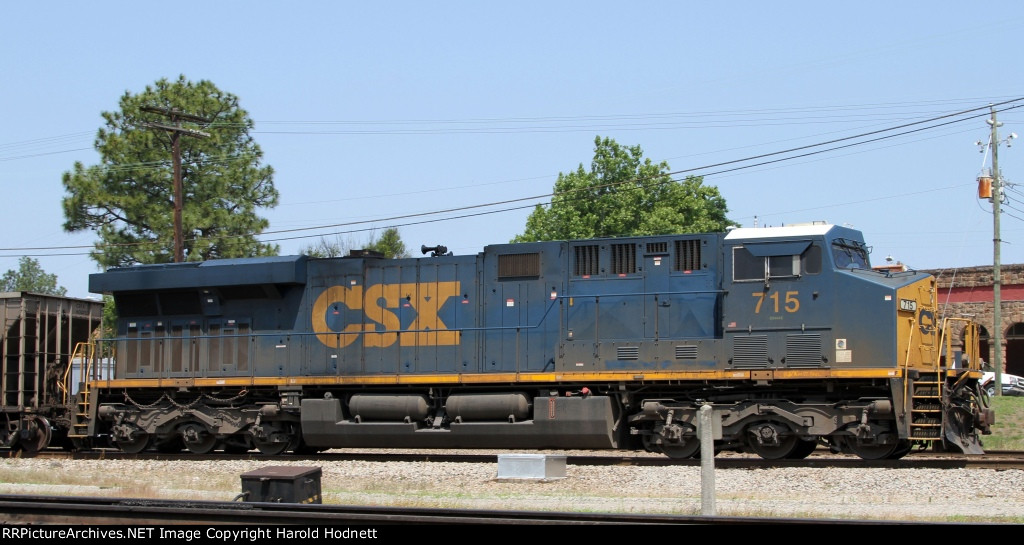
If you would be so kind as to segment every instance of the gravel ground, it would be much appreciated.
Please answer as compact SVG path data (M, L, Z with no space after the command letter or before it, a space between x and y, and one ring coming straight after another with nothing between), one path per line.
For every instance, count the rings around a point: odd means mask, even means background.
M245 459L217 462L74 460L4 458L0 463L0 494L20 494L133 497L230 501L241 492L240 474L274 465L321 467L323 503L516 510L657 513L697 515L701 513L701 467L567 466L565 479L498 479L498 463L482 463L341 461L322 462ZM715 514L723 516L784 517L835 519L1024 523L1024 471L976 469L842 469L826 468L720 469L714 471ZM581 454L561 451L557 455Z

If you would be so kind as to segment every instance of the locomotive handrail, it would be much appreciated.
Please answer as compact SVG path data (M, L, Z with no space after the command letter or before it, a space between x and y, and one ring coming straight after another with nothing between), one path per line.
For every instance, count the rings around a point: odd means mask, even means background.
M627 293L616 293L612 292L596 294L575 294L569 295L563 294L557 296L557 299L570 298L603 297L626 296L668 295L703 294L724 294L727 290L717 289L719 290L691 290L669 291L641 292L631 291Z
M909 385L910 381L906 379L909 375L910 357L912 349L912 344L914 335L916 319L913 317L909 317L909 336L906 347L906 352L902 366L903 368L902 376L904 377L903 384L903 410L904 414L911 412L907 409L912 406L912 400L909 395Z
M635 297L650 295L723 294L726 290L675 290L669 291L616 293L557 295L550 300L543 312L534 323L509 326L461 327L442 329L392 329L374 330L375 334L388 334L403 333L408 334L450 332L458 333L481 332L519 331L541 329L554 308L560 304L561 300L574 298ZM328 336L340 339L343 336L360 336L366 331L333 331L329 332L297 331L261 333L251 331L247 333L184 335L168 335L128 338L121 337L107 338L96 338L97 342L111 343L115 346L120 342L137 342L141 343L162 342L170 340L212 340L232 338L247 339L278 337L284 336L303 338ZM190 374L192 378L196 378L197 368L193 367ZM250 368L250 373L256 372L254 368Z
M69 363L65 369L64 375L58 385L61 391L63 404L68 404L71 390L72 371L76 357L81 358L80 374L83 379L82 383L88 383L88 378L90 374L92 362L95 352L95 344L91 342L79 342L76 345L70 359Z
M631 296L662 295L707 294L723 294L726 290L679 290L671 291L643 292L557 295L546 307L544 312L534 324L524 324L513 326L457 327L442 330L438 329L390 329L374 330L374 333L384 334L391 333L424 333L455 332L491 331L533 329L540 328L558 301L565 299L578 298L624 297ZM120 341L143 342L150 342L167 340L241 338L270 337L285 335L290 336L325 336L360 335L366 332L361 331L301 332L291 331L285 332L259 333L255 332L211 335L207 334L195 335L169 335L132 338L118 337L110 337L96 338L97 342L115 343Z
M726 332L729 333L738 333L782 331L815 331L822 330L827 331L833 329L827 325L819 325L821 326L801 324L800 325L788 326L758 326L760 327L749 326L745 328L736 328Z
M361 330L359 331L342 331L320 332L311 331L305 332L290 331L286 332L259 333L255 332L214 335L205 334L201 335L170 335L133 338L118 337L112 338L98 338L98 342L153 342L169 340L201 339L245 338L278 337L285 335L291 337L359 335L366 333ZM554 299L547 307L535 325L530 324L513 326L483 327L458 327L447 329L391 329L375 330L374 333L384 334L391 333L427 333L506 330L533 329L541 327L551 310L555 305ZM564 297L559 295L556 300Z

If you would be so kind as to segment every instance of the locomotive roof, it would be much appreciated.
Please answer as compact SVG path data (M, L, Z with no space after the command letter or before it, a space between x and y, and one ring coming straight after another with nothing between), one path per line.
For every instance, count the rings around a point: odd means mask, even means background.
M837 227L833 224L821 223L815 223L813 224L802 224L778 227L769 227L737 228L730 230L726 236L726 240L747 239L765 239L804 236L824 236Z
M307 256L270 256L255 258L236 258L212 260L203 262L191 262L137 265L129 267L108 269L105 273L93 274L89 276L89 288L91 293L108 293L159 289L276 284L299 284L305 282Z

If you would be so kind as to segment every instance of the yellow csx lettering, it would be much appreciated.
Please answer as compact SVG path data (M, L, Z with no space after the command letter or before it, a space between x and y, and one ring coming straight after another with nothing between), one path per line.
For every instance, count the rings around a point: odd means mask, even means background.
M398 342L400 346L433 346L458 344L458 334L454 331L449 331L447 325L436 315L448 298L460 294L460 281L450 282L379 284L367 286L330 286L317 297L312 309L312 326L319 340L328 347L337 348L348 346L361 336L364 347L388 347ZM340 331L340 335L327 324L328 313L344 315L343 309L338 309L339 304L351 311L362 311L367 321L359 323L349 323ZM417 315L403 332L399 317L393 310L405 304L412 306ZM377 332L378 324L387 332Z

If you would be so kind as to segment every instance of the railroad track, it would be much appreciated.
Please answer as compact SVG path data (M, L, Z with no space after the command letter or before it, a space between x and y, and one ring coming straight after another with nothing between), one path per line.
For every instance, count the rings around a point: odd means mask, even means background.
M911 454L899 460L864 460L854 456L836 455L822 449L807 458L796 460L766 460L754 455L732 454L721 454L714 459L715 467L744 469L810 467L849 468L925 468L948 469L962 468L977 469L1024 469L1024 451L993 451L984 455L970 456L961 454L932 452ZM253 452L246 454L213 453L202 455L182 453L163 453L149 452L134 454L102 449L72 452L54 449L35 453L35 457L65 459L195 461L210 461L246 459L268 461L283 460L321 462L353 461L408 462L497 463L498 453L480 454L444 451L436 452L413 451L399 452L325 452L314 454L268 456ZM647 467L700 466L701 459L673 459L663 456L633 456L594 454L566 454L566 464L580 466L643 466ZM9 456L18 456L18 452L9 452Z
M0 495L0 523L7 525L119 525L132 527L121 530L132 534L116 537L165 538L161 526L203 525L215 527L212 531L230 531L221 527L229 525L254 526L306 526L306 534L267 530L266 534L257 534L255 528L248 528L246 536L237 536L247 541L258 541L250 538L317 538L340 539L359 536L333 535L343 529L365 533L362 537L376 539L399 536L398 531L386 527L401 525L498 525L502 526L569 525L789 525L912 524L904 521L870 521L768 517L728 517L675 515L443 509L276 503L150 500L142 499ZM207 529L199 537L218 538ZM318 535L309 535L315 529Z

